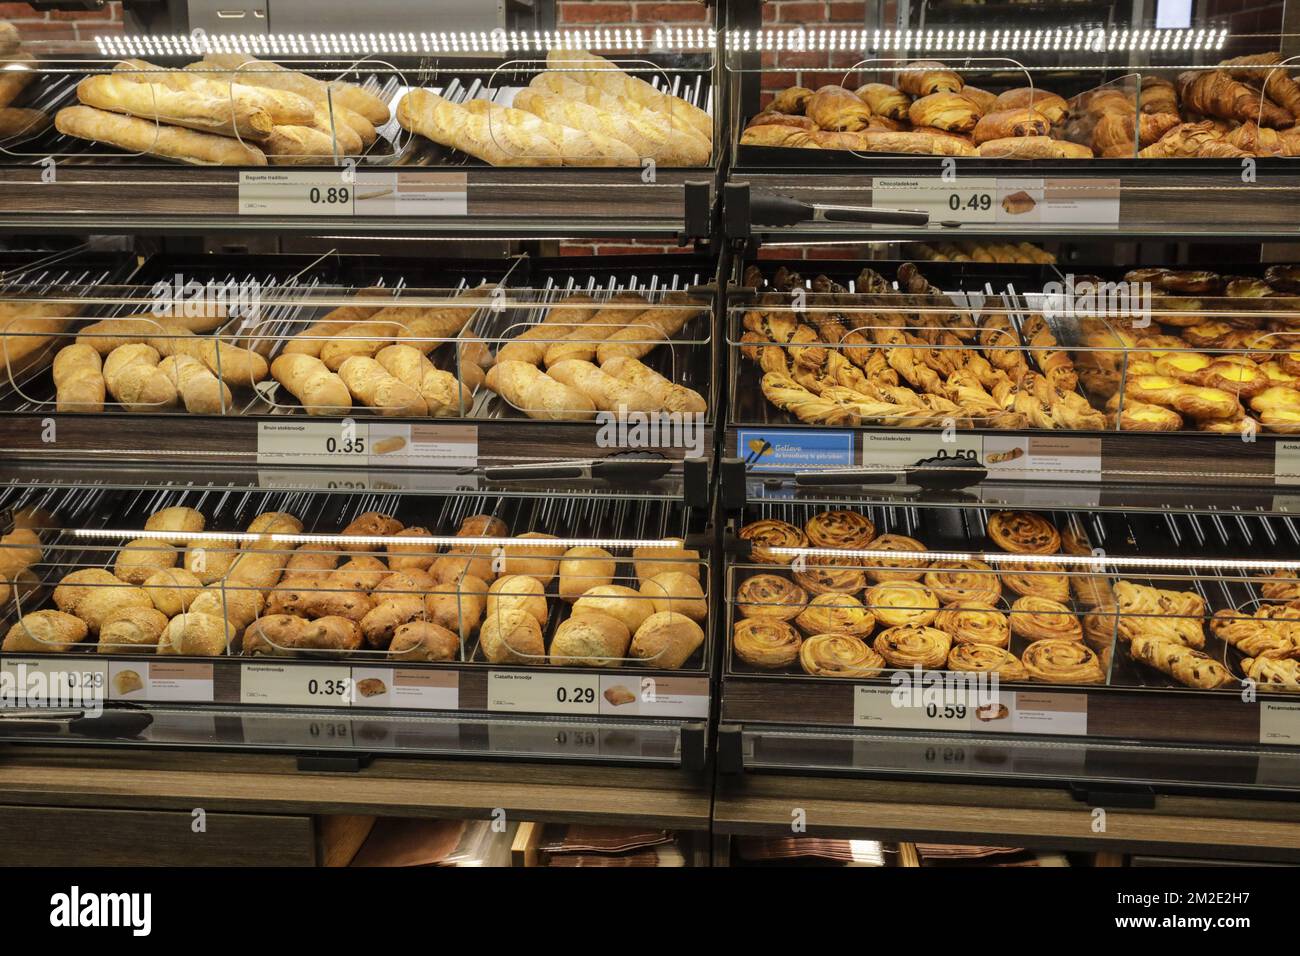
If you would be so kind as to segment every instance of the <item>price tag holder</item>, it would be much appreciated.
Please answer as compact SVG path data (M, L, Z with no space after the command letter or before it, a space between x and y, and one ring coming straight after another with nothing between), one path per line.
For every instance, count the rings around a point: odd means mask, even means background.
M288 421L258 422L257 454L258 464L297 464L368 465L370 444L369 425L345 420L345 424L332 422Z
M525 712L559 714L595 714L599 712L600 678L595 674L552 674L532 672L493 671L488 674L487 696L488 710L496 712Z
M857 685L854 689L854 726L887 729L970 730L975 719L973 706L939 702L929 703L900 703L892 688Z
M798 430L742 429L738 431L736 453L746 464L746 469L753 471L793 471L852 466L854 462L854 434L849 431L821 430Z
M272 169L252 171L241 171L238 184L239 215L290 216L352 216L354 211L355 185L344 180L340 172Z
M1293 746L1300 745L1300 703L1295 703L1261 700L1259 704L1260 710L1260 725L1259 742L1263 744Z
M42 706L73 707L86 703L105 700L108 696L108 664L107 660L87 659L77 656L52 660L40 658L6 658L0 665L0 706L38 707Z
M384 217L423 216L464 216L468 215L467 192L467 174L418 170L402 170L382 172L358 171L356 175L354 214Z
M1300 485L1300 440L1290 439L1279 439L1274 445L1274 472L1276 485Z
M879 208L924 210L930 213L932 221L971 224L996 222L998 206L998 182L996 178L976 178L963 176L948 180L938 177L872 178L872 206Z
M211 703L214 699L214 671L212 663L181 661L138 662L134 661L111 661L109 667L110 695L114 700L141 701L169 701Z
M308 665L298 666L283 664L246 663L241 667L240 701L245 704L345 707L352 705L356 694L350 669L326 665Z

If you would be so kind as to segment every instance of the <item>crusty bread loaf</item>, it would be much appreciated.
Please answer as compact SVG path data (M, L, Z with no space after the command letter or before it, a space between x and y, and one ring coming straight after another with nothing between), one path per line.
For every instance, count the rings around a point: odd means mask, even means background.
M416 89L408 93L398 105L397 118L402 127L450 148L454 148L494 166L559 166L564 161L559 147L537 127L527 124L493 122L487 113L475 112L453 103L428 90Z
M595 403L584 392L555 380L529 363L517 361L498 361L487 374L486 383L489 388L531 418L550 420L584 420L594 418L596 410Z
M55 126L61 133L79 138L105 143L133 153L146 154L197 165L235 165L266 166L266 155L254 145L211 133L158 124L152 121L85 106L74 106L62 109L55 115Z
M264 110L228 97L213 96L187 89L176 90L160 84L129 80L118 74L102 74L86 77L77 86L78 98L84 105L107 111L123 113L164 124L244 139L260 140L268 136L274 125L269 114Z

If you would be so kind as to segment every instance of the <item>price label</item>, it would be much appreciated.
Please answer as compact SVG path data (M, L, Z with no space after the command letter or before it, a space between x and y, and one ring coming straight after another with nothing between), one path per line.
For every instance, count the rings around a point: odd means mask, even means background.
M286 170L241 171L238 186L239 211L241 215L316 216L350 216L354 213L355 190L353 185L345 181L339 172L310 172Z
M1274 446L1274 463L1275 485L1300 485L1300 440L1288 439L1277 440Z
M1259 740L1261 744L1284 745L1293 746L1300 745L1300 703L1292 703L1263 700L1259 702L1260 712L1260 729Z
M213 664L179 661L153 662L111 661L109 665L109 683L110 695L113 699L151 701L213 702L214 698Z
M322 464L365 465L369 463L370 436L368 424L345 419L341 422L311 422L285 421L259 422L257 457L259 464Z
M599 711L600 675L576 674L552 674L532 672L506 672L494 671L489 673L488 688L488 711L564 714L594 714Z
M854 726L894 729L924 729L969 730L974 722L974 707L965 704L940 702L912 702L904 699L910 695L905 693L896 695L894 689L859 685L854 688Z
M872 203L874 207L897 209L915 209L929 212L933 222L992 223L997 221L998 198L997 180L993 178L975 178L962 176L949 180L937 177L903 178L874 178L872 182Z
M55 660L35 658L6 658L0 665L0 706L38 707L42 706L71 707L104 700L108 697L108 664L107 660L61 657Z
M459 675L453 671L427 670L407 668L352 667L352 677L355 689L355 706L362 707L393 708L428 710L456 710L459 705Z
M355 686L349 669L326 665L301 665L250 663L241 666L240 703L248 704L343 707L352 705L356 694Z

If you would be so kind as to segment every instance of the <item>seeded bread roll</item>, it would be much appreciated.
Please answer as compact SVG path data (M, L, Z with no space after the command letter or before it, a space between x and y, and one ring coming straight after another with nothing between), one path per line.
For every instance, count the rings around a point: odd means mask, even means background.
M54 610L41 610L23 616L9 628L0 646L0 651L11 653L39 653L68 651L85 640L88 630L86 623L73 615Z
M119 552L114 567L114 576L132 585L141 585L157 571L175 567L179 559L179 554L176 548L160 540L148 538L130 540Z
M204 613L187 612L172 619L159 640L158 653L191 656L219 656L225 654L229 643L234 635L230 625L222 617Z
M205 526L206 520L202 513L192 508L181 506L172 506L155 511L145 522L144 530L153 532L166 531L174 531L187 534L202 531Z
M156 609L132 606L118 609L107 616L101 625L97 650L101 653L130 653L155 650L160 637L168 625L168 618Z

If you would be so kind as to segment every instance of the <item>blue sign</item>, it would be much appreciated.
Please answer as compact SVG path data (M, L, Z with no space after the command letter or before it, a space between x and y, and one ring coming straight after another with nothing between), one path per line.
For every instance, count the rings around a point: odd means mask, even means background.
M850 467L854 465L854 433L849 431L742 429L738 432L737 455L745 462L747 471L800 471L824 468Z

